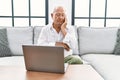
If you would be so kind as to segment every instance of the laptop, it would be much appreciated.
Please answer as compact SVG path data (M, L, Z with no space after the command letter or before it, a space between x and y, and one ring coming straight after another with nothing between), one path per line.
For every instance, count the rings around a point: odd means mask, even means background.
M23 45L22 48L23 48L24 58L26 69L26 70L31 71L35 71L48 72L63 73L65 73L66 69L67 69L68 65L67 63L64 63L64 48L62 47L50 46L46 46L30 45Z

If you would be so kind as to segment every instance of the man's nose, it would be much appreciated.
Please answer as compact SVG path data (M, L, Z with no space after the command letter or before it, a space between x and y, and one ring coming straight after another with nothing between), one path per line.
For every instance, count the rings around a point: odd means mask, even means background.
M60 18L64 18L61 14L59 17Z

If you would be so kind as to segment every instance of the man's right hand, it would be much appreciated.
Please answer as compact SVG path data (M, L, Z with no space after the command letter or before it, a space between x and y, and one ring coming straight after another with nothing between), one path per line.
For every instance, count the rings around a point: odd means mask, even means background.
M70 49L70 47L65 43L61 42L57 42L56 41L55 46L60 46L64 47L64 50L65 48L68 52Z

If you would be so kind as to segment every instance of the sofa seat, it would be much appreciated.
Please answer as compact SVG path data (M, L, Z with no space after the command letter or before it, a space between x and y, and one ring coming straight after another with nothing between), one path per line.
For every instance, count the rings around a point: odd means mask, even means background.
M87 55L83 55L81 56L83 60L84 60L90 63L101 76L106 80L120 80L120 56L119 55L107 54L85 54Z
M9 57L1 57L0 60L0 66L3 66L6 65L4 66L9 65L9 66L16 65L25 65L24 62L24 57L22 56L13 56Z

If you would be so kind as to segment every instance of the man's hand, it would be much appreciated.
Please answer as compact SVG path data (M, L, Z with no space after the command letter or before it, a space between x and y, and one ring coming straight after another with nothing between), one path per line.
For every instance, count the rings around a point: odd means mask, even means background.
M57 42L56 41L55 46L60 46L64 47L64 50L65 48L68 52L70 49L70 47L65 43L61 42Z
M68 33L65 31L67 24L67 18L65 14L65 20L63 24L61 26L61 30L64 36Z

